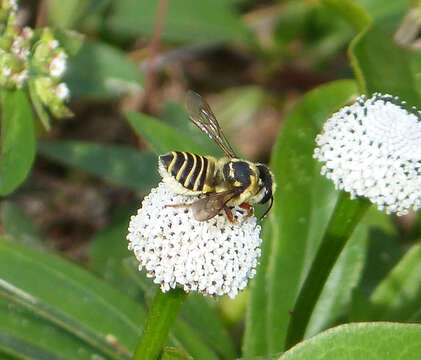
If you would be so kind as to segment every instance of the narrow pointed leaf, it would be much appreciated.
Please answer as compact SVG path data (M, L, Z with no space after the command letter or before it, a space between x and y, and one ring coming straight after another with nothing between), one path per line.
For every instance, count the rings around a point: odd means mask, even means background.
M6 348L4 351L9 353L15 352L25 358L26 349L33 347L39 351L43 351L62 359L71 359L77 354L79 360L90 360L97 355L104 359L110 359L105 354L100 352L66 331L54 325L38 316L33 312L24 308L5 299L0 298L0 317L2 320L0 323L0 333L4 336L0 336L0 350ZM38 357L34 356L29 359L44 359L44 357ZM11 344L6 341L10 338L15 339Z
M346 317L352 297L352 292L358 284L361 278L364 264L366 259L368 234L368 229L367 222L362 221L357 227L343 250L327 280L313 313L307 328L305 337L310 337L333 325L337 324L340 318Z
M34 344L29 343L22 340L18 338L8 334L0 331L0 350L4 351L5 353L10 355L19 359L32 359L55 360L65 360L65 358L54 354L40 348Z
M163 154L169 151L174 150L187 151L195 153L203 153L201 146L182 132L167 125L155 118L145 114L133 112L127 112L126 115L130 124L137 133L145 138L151 144L154 151L158 154Z
M420 280L421 266L421 245L417 244L412 247L379 285L371 296L371 312L373 320L381 320L411 322L421 311L421 284Z
M147 152L141 152L129 147L109 144L102 144L79 141L49 141L39 143L39 152L44 155L67 166L71 166L101 177L111 183L129 188L138 191L146 192L158 182L157 165L157 160L154 154Z

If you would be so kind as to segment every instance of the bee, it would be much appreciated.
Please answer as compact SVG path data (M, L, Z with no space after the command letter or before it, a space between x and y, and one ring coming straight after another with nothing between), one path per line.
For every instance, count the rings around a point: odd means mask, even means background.
M225 210L228 218L231 222L235 222L230 207L237 206L247 210L247 216L251 216L253 212L252 204L266 204L270 199L270 204L262 218L270 211L273 203L273 196L276 186L272 172L266 165L252 162L238 158L226 138L208 103L198 94L192 91L188 91L185 103L190 119L200 130L216 143L226 156L219 159L210 156L206 156L180 151L172 151L159 156L159 171L164 181L175 193L187 195L202 195L203 197L190 204L167 205L175 207L191 207L195 220L206 221L216 216L221 210Z

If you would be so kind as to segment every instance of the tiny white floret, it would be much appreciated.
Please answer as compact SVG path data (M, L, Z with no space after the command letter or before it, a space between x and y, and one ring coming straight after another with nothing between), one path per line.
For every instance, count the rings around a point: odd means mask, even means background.
M23 38L27 40L32 38L34 33L32 29L29 27L24 27L22 30L21 34Z
M50 50L54 50L58 48L60 44L59 43L56 39L51 40L48 44L48 45L50 49Z
M65 83L61 83L56 86L56 91L57 97L61 100L67 100L70 96L70 91L68 87Z
M397 97L375 93L369 100L364 96L359 97L354 104L345 107L330 117L324 125L322 134L316 137L317 146L314 152L314 157L322 163L322 174L333 181L336 188L350 193L352 198L359 196L366 197L381 210L399 215L406 215L410 209L416 210L421 207L421 113L414 108L407 110L405 102L401 102Z
M2 70L2 75L6 77L9 77L11 75L12 71L10 67L4 66Z
M237 219L237 223L231 223L224 212L207 221L196 221L189 207L170 207L166 205L191 203L200 197L174 194L162 181L157 188L152 189L151 193L144 198L142 205L137 214L131 218L128 231L129 249L133 251L139 263L139 269L145 269L147 276L152 278L155 283L160 284L161 290L165 292L177 286L181 287L187 292L194 291L207 295L213 296L226 294L233 298L246 287L249 279L254 277L261 251L260 226L256 224L257 219L253 216L247 218L245 210L236 207L231 210Z
M51 76L56 78L61 76L63 75L65 71L67 66L66 61L67 57L66 53L63 51L58 53L58 54L54 56L49 66L49 71Z

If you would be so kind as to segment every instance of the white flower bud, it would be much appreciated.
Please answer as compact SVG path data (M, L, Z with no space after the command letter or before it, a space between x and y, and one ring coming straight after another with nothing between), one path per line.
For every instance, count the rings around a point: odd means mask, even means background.
M208 221L196 221L189 207L170 207L166 205L191 203L198 199L198 196L189 196L174 194L164 183L160 183L143 201L142 206L138 211L137 215L131 217L128 232L129 249L133 251L140 264L139 269L145 268L147 276L154 278L154 282L160 285L163 292L180 285L186 292L195 291L211 296L228 294L232 299L246 286L249 278L253 278L261 251L260 226L256 224L256 217L247 217L246 211L238 207L232 209L233 213L237 219L237 223L231 223L223 212Z
M29 27L24 27L22 30L21 34L24 39L28 40L32 38L33 36L33 30Z
M66 61L67 57L66 52L62 51L53 57L53 58L49 66L49 71L51 76L57 78L57 77L61 77L64 73L66 69Z
M322 134L317 136L316 141L318 146L315 150L314 157L323 163L322 174L333 181L337 189L345 190L351 194L351 198L358 196L364 196L377 205L380 210L399 215L406 215L411 208L417 211L421 206L421 129L420 112L413 108L410 112L404 108L405 103L390 95L375 94L369 99L363 96L350 106L346 106L329 118L324 126Z
M58 48L60 44L59 43L56 39L52 39L54 40L51 40L48 44L50 50L54 50Z
M10 76L12 72L10 68L6 66L4 66L2 70L2 75L6 77L9 77Z
M61 100L67 100L70 96L70 91L66 84L65 83L61 83L56 86L56 93L57 97Z

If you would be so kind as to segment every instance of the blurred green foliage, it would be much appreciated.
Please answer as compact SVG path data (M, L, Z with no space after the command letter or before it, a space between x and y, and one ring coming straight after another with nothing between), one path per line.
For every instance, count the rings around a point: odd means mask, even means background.
M247 310L239 323L229 324L225 318L239 318L236 309L192 293L187 299L169 336L161 359L280 359L419 358L421 283L418 279L421 261L419 242L420 217L407 217L409 226L372 208L350 238L333 269L318 269L329 274L305 330L305 340L284 353L288 326L294 319L294 306L335 206L339 194L320 173L320 167L312 157L316 136L329 116L360 94L389 93L421 109L421 56L418 37L421 27L421 3L408 0L322 0L318 1L186 0L169 1L164 9L162 34L155 49L147 48L155 34L158 0L52 0L21 4L31 25L51 26L55 37L68 54L68 68L63 79L70 89L73 118L50 124L50 111L43 107L33 88L1 89L0 213L2 236L0 243L0 358L10 359L130 359L157 287L138 270L126 242L127 224L143 196L160 180L156 170L157 155L174 149L221 156L219 148L190 123L180 98L187 87L203 90L230 139L247 127L254 136L253 120L269 109L284 119L279 134L272 124L266 132L268 153L275 138L269 161L278 185L273 212L263 223L263 251L257 274L246 294ZM78 263L64 259L43 221L28 215L24 199L33 196L32 209L47 209L38 199L40 173L82 188L90 183L107 188L106 197L119 193L106 210L113 213L94 234L84 234L90 245L84 244ZM399 30L416 35L401 42L397 34ZM58 202L53 190L45 198ZM222 311L236 313L232 317L220 315ZM241 308L240 299L231 306ZM345 324L352 321L365 321L360 324ZM121 206L120 197L129 200ZM153 62L148 58L156 52Z

